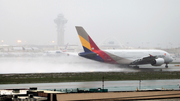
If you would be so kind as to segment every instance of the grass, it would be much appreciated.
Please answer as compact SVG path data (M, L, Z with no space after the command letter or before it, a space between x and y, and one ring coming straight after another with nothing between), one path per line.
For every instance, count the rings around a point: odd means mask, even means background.
M180 79L180 72L89 72L85 73L41 73L23 74L0 74L0 84L11 84L28 83L43 83L60 82L72 82L89 81L101 81L103 76L104 76L105 80L104 78L105 81L122 80L150 80L167 79Z

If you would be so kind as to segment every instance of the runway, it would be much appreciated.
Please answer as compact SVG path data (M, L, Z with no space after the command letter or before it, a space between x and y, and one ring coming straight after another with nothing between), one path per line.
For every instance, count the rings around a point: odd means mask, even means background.
M37 56L19 57L21 56L13 57L0 57L0 70L1 68L0 74L15 73L47 73L66 72L106 72L110 71L109 72L115 71L113 72L137 72L145 70L153 70L147 68L153 68L154 71L162 69L162 71L180 71L180 67L174 65L177 65L175 64L169 64L169 68L165 68L165 65L159 66L143 65L139 65L140 69L126 68L128 67L118 65L103 63L87 59L77 56L71 55L61 54L63 55L53 56Z
M104 84L105 89L108 89L108 91L134 91L138 89L150 90L159 89L171 89L178 90L179 88L180 80L178 79L175 79L171 80L142 80L141 82L138 80L133 80L115 81L105 81ZM80 88L78 89L88 90L90 88L102 88L102 81L94 81L90 82L73 82L55 83L40 83L22 84L2 84L0 85L0 89L8 89L23 88L36 87L41 90L49 89L54 90L54 89L58 90L62 90L69 89L67 90L75 89Z

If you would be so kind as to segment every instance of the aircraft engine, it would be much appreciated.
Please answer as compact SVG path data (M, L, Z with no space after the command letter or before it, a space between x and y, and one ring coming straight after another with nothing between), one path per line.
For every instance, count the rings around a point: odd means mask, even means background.
M157 58L159 59L154 59L151 64L153 66L160 66L164 63L164 59L162 58Z

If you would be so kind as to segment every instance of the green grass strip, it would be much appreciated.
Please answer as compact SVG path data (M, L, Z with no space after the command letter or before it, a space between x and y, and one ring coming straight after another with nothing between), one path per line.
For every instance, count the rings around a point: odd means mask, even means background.
M178 71L176 72L96 72L78 73L44 73L20 74L0 74L0 84L12 84L29 83L44 83L61 82L73 82L90 81L101 81L103 76L105 81L123 80L151 80L168 79L180 79L180 72Z

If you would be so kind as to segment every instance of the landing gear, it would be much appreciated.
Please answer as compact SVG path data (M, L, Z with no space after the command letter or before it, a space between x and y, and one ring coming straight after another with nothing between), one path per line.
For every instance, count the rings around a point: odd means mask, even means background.
M168 68L168 64L166 64L165 67Z
M135 65L137 66L132 67L138 69L139 69L139 66Z

